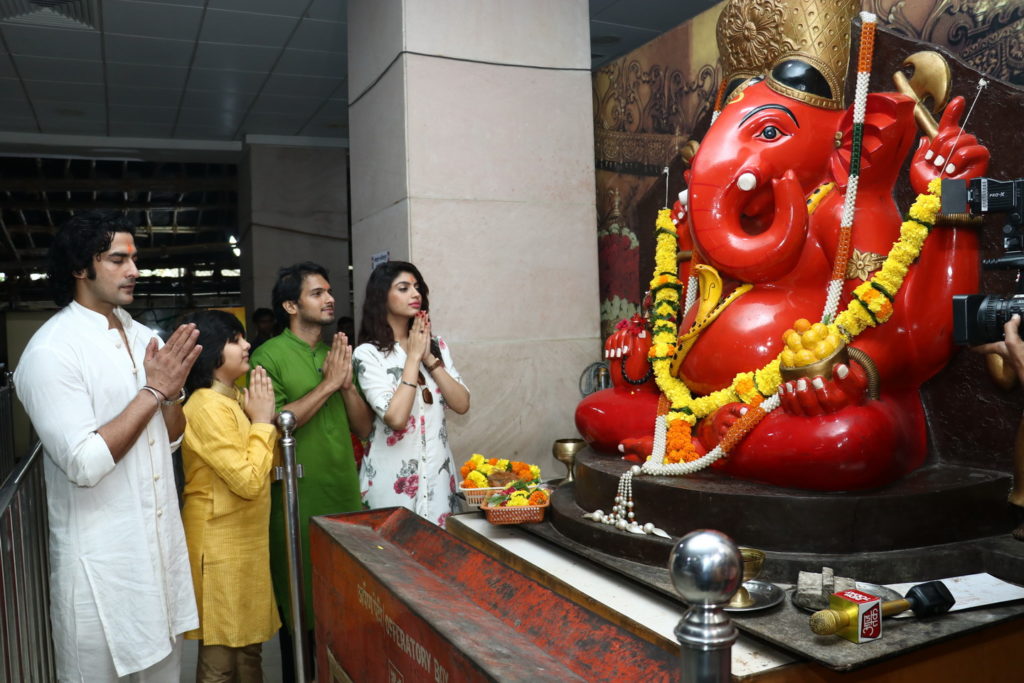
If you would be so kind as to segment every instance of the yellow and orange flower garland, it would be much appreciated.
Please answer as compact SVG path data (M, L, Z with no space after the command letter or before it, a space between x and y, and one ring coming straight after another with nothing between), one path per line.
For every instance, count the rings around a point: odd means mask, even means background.
M649 354L657 384L668 400L668 409L665 415L666 439L663 463L669 464L696 461L698 456L691 437L692 426L700 419L731 402L742 401L748 404L773 394L781 383L778 359L759 371L739 373L730 386L706 396L694 398L685 382L672 374L671 366L677 352L676 343L679 322L679 303L682 286L677 276L677 231L666 208L658 213L656 227L655 274L651 282L651 289L655 297L652 345Z
M687 474L701 467L680 467L682 463L709 464L726 453L756 424L757 420L779 405L776 394L782 382L779 357L754 372L738 373L729 386L703 397L694 398L684 381L672 375L671 365L676 353L681 285L676 275L677 234L668 209L659 210L656 226L655 274L651 284L655 300L653 311L653 339L649 354L657 384L668 400L665 449L663 453L654 452L655 459L644 464L643 471L650 474ZM893 302L912 264L918 257L941 206L941 180L936 178L929 183L927 192L918 196L900 228L900 234L879 270L868 280L856 288L848 305L827 327L847 344L867 328L886 322L893 314ZM700 419L729 403L738 401L753 406L714 450L701 458L682 446L682 439L690 439L691 427ZM769 405L763 408L759 405L770 396ZM731 432L742 432L737 439Z
M495 472L511 472L515 474L518 480L528 484L534 484L540 481L541 472L539 467L522 462L495 458L487 458L480 454L473 454L461 468L460 473L463 479L461 485L462 489L485 488L492 487L487 478Z

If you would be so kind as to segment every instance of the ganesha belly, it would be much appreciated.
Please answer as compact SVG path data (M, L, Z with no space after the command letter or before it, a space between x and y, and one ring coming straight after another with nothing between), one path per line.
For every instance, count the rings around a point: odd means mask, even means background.
M849 26L859 3L836 1L841 30L827 32L838 45L809 40L780 12L776 24L756 24L773 35L766 41L740 41L752 4L730 1L719 18L718 37L725 79L715 118L685 176L687 192L673 208L659 213L651 308L610 337L605 347L616 387L585 398L576 411L577 427L596 451L622 451L641 462L645 474L684 475L710 466L727 475L786 487L830 491L866 489L884 485L922 465L927 455L926 421L920 398L920 385L945 366L953 353L951 296L976 291L979 277L978 236L972 229L937 225L941 178L967 179L985 174L989 152L959 126L965 101L956 97L946 107L933 135L918 136L912 99L899 93L866 93L866 77L849 107L842 101L849 51ZM892 195L901 167L910 154L910 184L918 198L902 217ZM872 22L863 23L859 67L870 64ZM649 363L652 382L624 385L642 377L640 362ZM692 250L693 261L677 263L677 254Z

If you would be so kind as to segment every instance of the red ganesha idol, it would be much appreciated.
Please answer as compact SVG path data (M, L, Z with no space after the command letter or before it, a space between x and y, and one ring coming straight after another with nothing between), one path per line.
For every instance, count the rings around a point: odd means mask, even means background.
M686 174L688 197L659 215L649 324L626 324L605 343L615 387L585 398L576 411L577 428L597 451L636 453L646 474L683 475L711 465L727 475L793 488L840 491L880 487L922 465L928 448L919 386L946 365L953 353L951 296L976 291L979 277L978 238L972 229L936 225L941 178L969 179L986 173L989 152L960 127L964 99L956 97L946 108L934 136L918 138L912 99L897 93L867 93L875 18L863 14L855 102L843 102L850 47L849 29L860 3L852 0L732 0L724 8L717 27L724 76L718 111ZM894 185L906 155L911 154L910 183L918 197L904 218L893 200ZM693 261L677 265L679 250L693 251Z

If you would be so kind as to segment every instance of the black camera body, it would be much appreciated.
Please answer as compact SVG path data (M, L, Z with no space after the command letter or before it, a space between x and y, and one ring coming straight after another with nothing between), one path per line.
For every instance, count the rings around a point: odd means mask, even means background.
M982 267L989 270L1004 269L1017 270L1016 293L1010 297L984 294L953 295L953 339L955 344L972 346L1003 340L1003 324L1017 313L1024 319L1024 281L1021 276L1024 265L1024 232L1021 227L1024 220L1024 179L1001 181L988 178L977 178L969 181L959 180L942 180L942 214L946 215L967 213L975 215L994 213L1006 214L1007 222L1003 227L1003 255L993 259L982 259Z

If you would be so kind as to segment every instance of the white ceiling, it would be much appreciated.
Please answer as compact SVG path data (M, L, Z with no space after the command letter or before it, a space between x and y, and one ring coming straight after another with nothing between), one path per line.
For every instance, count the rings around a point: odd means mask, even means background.
M164 139L239 142L250 136L297 136L348 140L346 0L0 0L0 135L7 134L50 134ZM589 0L592 53L594 67L626 53L712 5L716 0Z

